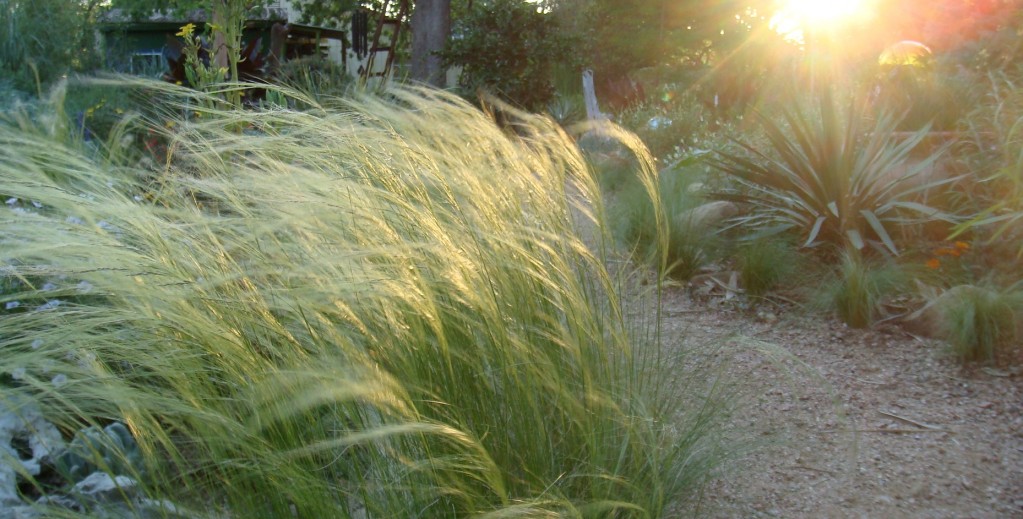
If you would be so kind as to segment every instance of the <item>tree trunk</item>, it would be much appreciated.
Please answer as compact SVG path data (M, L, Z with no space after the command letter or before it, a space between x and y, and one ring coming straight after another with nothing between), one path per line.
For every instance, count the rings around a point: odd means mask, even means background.
M420 81L434 86L445 87L445 71L442 65L442 60L436 53L443 50L449 36L451 24L451 0L416 0L412 18L412 29L413 33L411 67L411 76L413 80Z
M212 22L218 29L213 32L213 41L212 45L213 53L212 59L214 66L227 69L230 63L229 56L229 45L225 33L229 23L234 21L229 19L228 6L223 4L227 2L217 2L212 4L212 11L211 18ZM231 79L237 81L237 78L233 77Z

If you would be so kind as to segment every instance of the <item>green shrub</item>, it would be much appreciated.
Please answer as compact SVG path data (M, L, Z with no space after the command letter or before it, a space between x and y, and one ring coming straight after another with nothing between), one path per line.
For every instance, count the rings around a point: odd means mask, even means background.
M969 114L965 122L967 136L957 151L960 162L977 178L985 180L971 185L965 203L973 205L976 212L973 218L959 225L955 234L979 233L982 239L997 249L1009 249L1007 255L1001 255L998 259L1008 271L1018 271L1019 262L1023 255L1023 156L1023 87L1017 86L1018 79L1004 73L992 73L988 78L986 99Z
M580 121L586 117L585 106L585 102L582 95L577 95L556 93L554 97L547 105L547 113L562 126L567 126Z
M34 93L48 90L51 84L72 71L84 71L91 70L99 65L99 59L96 49L93 24L97 6L96 2L66 2L62 0L36 0L30 1L0 0L0 73L11 81L14 87L24 92Z
M526 110L541 111L554 96L553 69L558 57L566 54L566 43L552 18L539 12L534 5L515 0L495 0L475 7L455 24L452 32L458 36L450 40L442 55L446 66L463 66L459 84L467 96L476 98L480 89Z
M650 99L627 110L619 116L622 126L638 135L646 145L652 155L662 161L678 149L686 149L696 146L702 138L707 136L713 117L697 99L690 93L677 94L672 91L665 91L664 98Z
M657 345L637 342L612 276L576 233L566 188L599 215L599 193L572 142L550 120L525 117L518 136L509 136L469 105L439 91L395 90L385 99L367 97L305 111L207 111L201 119L157 121L171 153L158 179L133 164L113 163L37 133L0 125L0 192L40 206L6 214L3 249L4 300L32 302L0 318L0 371L22 375L0 387L0 398L28 398L65 432L120 420L131 432L142 455L142 492L223 517L398 517L663 515L669 502L687 503L724 457L716 425L724 415L718 381L700 379L701 372L652 370L645 355ZM102 297L42 303L50 286L6 283L9 278L50 282ZM153 98L203 95L152 83ZM664 391L679 379L694 390L681 395ZM193 96L179 106L196 106Z
M691 188L701 176L696 168L663 170L656 178L656 197L652 197L647 186L635 179L627 181L617 193L609 210L612 232L618 242L663 268L664 272L680 280L688 280L713 259L718 241L715 236L716 229L706 223L692 220L692 211L704 203L702 197ZM662 232L661 225L666 227Z

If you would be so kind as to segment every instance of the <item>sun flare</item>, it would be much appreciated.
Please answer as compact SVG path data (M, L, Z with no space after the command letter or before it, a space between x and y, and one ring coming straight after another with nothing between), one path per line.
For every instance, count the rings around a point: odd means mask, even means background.
M806 30L822 29L865 14L867 0L788 0L783 2L771 20L771 27L790 41L803 43Z
M837 21L857 14L863 6L863 0L786 0L779 14L812 26Z

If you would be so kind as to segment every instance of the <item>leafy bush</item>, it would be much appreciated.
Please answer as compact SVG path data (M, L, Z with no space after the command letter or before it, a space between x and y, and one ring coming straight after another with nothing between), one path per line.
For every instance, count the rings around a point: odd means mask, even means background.
M681 280L688 280L713 259L717 242L713 227L693 217L693 210L705 202L702 197L691 188L700 177L698 170L692 167L666 170L659 173L656 180L656 193L651 194L647 185L634 179L626 182L616 195L609 211L613 234L622 245L651 260L668 274Z
M24 92L38 92L48 90L50 85L70 71L90 70L99 64L94 37L93 19L98 3L94 1L84 2L67 2L63 0L36 0L30 1L0 0L0 74L10 79L14 87Z
M836 108L832 95L825 90L816 111L783 110L778 123L760 114L759 121L765 131L770 150L765 151L739 141L746 154L721 151L713 165L736 180L740 188L721 195L726 199L748 204L754 210L742 219L742 225L766 234L796 232L806 247L828 244L842 250L861 250L872 241L879 249L898 254L893 232L911 213L926 219L942 217L938 211L913 199L913 195L935 188L949 181L921 178L921 173L942 154L941 148L919 160L909 160L912 152L926 136L926 129L900 141L893 136L899 118L884 114L871 119L868 112L854 103L843 113Z
M622 515L661 516L669 502L691 498L723 457L715 427L725 410L712 382L683 367L669 373L650 370L645 351L624 316L613 277L576 234L565 187L573 185L584 208L600 196L572 142L548 120L523 116L522 136L510 137L470 105L439 91L396 90L385 99L363 98L304 112L212 110L195 120L176 119L156 127L168 142L169 156L157 182L146 182L150 171L91 155L40 134L0 125L0 192L40 206L8 213L3 238L3 278L61 280L103 296L71 303L29 305L0 319L0 371L22 375L2 388L2 398L18 395L31 400L65 432L118 419L129 427L143 455L144 494L236 517L356 517ZM48 286L4 283L7 300L37 301ZM177 106L196 106L202 94L153 83L153 98L188 95ZM668 393L673 380L685 380L692 393Z
M684 93L666 100L662 99L650 99L629 109L619 116L624 127L637 134L644 142L654 157L662 159L670 154L678 148L692 148L707 134L707 128L711 125L713 116L705 108L692 94ZM666 91L665 96L673 96L674 92Z
M966 122L967 137L957 150L960 161L977 177L986 181L975 184L970 193L970 202L976 206L976 216L961 224L955 233L978 232L995 247L1012 249L1008 255L999 255L1006 265L1018 265L1018 261L1023 255L1023 154L1023 87L1017 86L1018 80L1004 73L993 73L989 75L986 100L969 115Z
M515 0L497 0L474 8L456 24L453 30L454 37L449 42L442 54L446 66L463 66L459 82L467 95L475 97L480 89L527 110L540 112L554 97L552 69L559 56L565 55L566 44L551 17L539 12L535 5Z

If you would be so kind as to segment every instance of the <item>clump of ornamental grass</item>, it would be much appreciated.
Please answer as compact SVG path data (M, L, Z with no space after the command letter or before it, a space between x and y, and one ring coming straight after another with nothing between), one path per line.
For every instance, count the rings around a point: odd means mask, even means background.
M950 346L952 354L962 362L1002 363L1019 362L1019 358L1014 358L1019 352L1019 327L1016 320L1023 305L1023 297L1018 289L997 290L971 285L962 285L953 289L957 297L946 300L945 320L942 331Z
M793 245L778 237L758 238L741 242L736 251L736 261L744 289L749 296L757 299L762 298L786 280L791 279L803 261Z
M704 266L711 261L718 241L714 231L709 222L704 221L693 212L705 201L689 187L696 181L696 175L692 169L668 169L658 172L652 184L635 180L645 174L638 167L633 170L634 179L624 184L608 209L612 233L618 242L627 249L635 251L641 258L647 258L664 273L680 280L689 280Z
M599 215L599 194L583 159L555 123L517 113L522 123L512 137L464 102L442 93L407 88L326 107L302 98L309 111L219 111L217 101L167 85L143 84L175 109L146 130L160 132L168 154L148 169L114 160L123 138L98 155L40 134L0 125L0 192L18 206L3 209L0 370L11 375L0 387L0 400L33 402L67 435L84 426L123 422L138 442L144 463L133 474L149 497L165 498L213 516L270 517L659 516L670 501L687 502L722 458L715 431L724 411L714 384L690 383L690 394L666 394L665 374L652 370L621 309L618 287L599 257L577 237L573 214ZM46 494L54 484L29 477L26 493ZM678 371L671 378L694 381L704 373ZM572 184L577 208L565 191Z
M858 328L868 327L881 318L886 317L884 304L886 299L905 289L911 281L912 275L904 268L892 262L869 261L858 254L848 252L843 255L834 280L828 284L823 292L823 304L836 313L839 319L851 327Z

